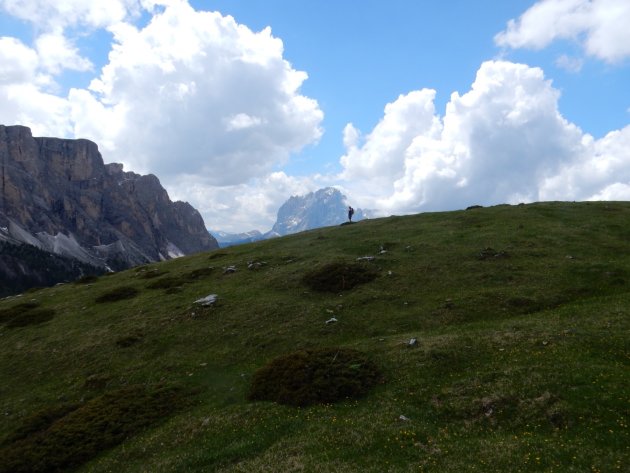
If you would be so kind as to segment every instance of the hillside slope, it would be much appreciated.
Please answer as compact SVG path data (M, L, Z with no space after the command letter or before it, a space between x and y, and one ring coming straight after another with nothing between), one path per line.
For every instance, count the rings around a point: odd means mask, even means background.
M623 471L628 468L630 439L628 431L630 391L630 203L543 203L370 220L191 256L0 300L0 444L1 472L37 471L124 472L387 472L539 472ZM383 381L362 398L300 408L246 399L254 372L270 360L297 350L336 347L360 350L382 371ZM377 277L352 288L345 276L336 292L320 292L308 286L303 277L330 263L364 267ZM215 306L203 308L193 302L212 293L219 296ZM357 263L365 255L375 259Z

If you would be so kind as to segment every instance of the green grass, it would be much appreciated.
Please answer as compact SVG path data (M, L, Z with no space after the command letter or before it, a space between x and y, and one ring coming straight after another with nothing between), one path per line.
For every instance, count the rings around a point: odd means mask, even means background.
M0 458L20 458L25 471L226 472L419 472L600 472L628 471L630 462L630 317L630 203L601 203L545 203L378 219L200 254L98 278L87 284L63 285L0 301ZM294 353L312 353L332 347L363 354L377 367L384 380L363 393L363 397L301 407L247 400L256 372L278 358ZM8 327L9 320L38 311L49 311L55 316L38 324ZM125 410L116 401L126 389L139 418L114 415ZM32 444L68 452L68 456L49 455L48 471ZM193 302L214 292L219 297L217 305L203 309ZM343 378L353 381L352 362L344 367ZM157 402L156 415L146 415L150 400ZM362 283L348 287L348 278L358 274ZM253 271L247 268L250 261L265 261ZM79 436L58 432L66 424ZM375 256L372 262L356 262L362 256ZM224 273L223 268L236 265L235 273ZM109 303L94 303L106 294ZM332 281L332 290L320 287Z

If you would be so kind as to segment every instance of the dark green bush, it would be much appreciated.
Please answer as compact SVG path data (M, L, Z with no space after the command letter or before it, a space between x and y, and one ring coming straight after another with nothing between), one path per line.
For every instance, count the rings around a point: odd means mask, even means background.
M260 369L254 374L248 395L248 400L265 400L293 406L304 406L321 403L332 403L343 400L363 397L375 385L382 382L383 378L375 364L363 353L352 349L333 348L329 349L303 350L279 357Z
M142 336L138 335L130 335L119 338L115 341L116 345L122 348L124 348L129 347L138 343L142 340Z
M97 282L99 278L95 275L85 275L75 281L75 284L89 284Z
M156 269L154 269L145 271L139 273L139 277L142 279L151 279L159 277L168 273L168 271L164 271Z
M24 425L6 440L0 447L0 473L47 473L67 471L78 466L140 431L150 425L166 417L186 402L181 390L175 388L157 387L150 389L144 386L130 386L95 398L79 406L56 406L28 418Z
M103 294L96 298L94 302L100 303L113 302L122 300L129 299L136 297L140 292L135 288L127 286L121 286Z
M355 263L347 263L338 262L325 265L305 274L302 281L310 288L317 291L326 292L339 292L352 289L358 285L370 282L375 279L378 274L376 269L367 265Z
M4 324L8 328L13 328L40 324L52 319L56 312L52 309L40 309L40 303L35 301L28 301L0 311L0 323Z
M214 268L210 267L204 267L206 268L201 268L193 270L186 274L185 277L186 279L193 280L201 279L209 276L214 272Z
M37 325L48 321L54 318L55 313L55 309L34 309L23 313L11 319L6 322L6 327L11 328L22 327L30 325Z
M145 286L149 289L166 289L178 287L184 284L186 282L182 278L178 277L166 277L157 280Z

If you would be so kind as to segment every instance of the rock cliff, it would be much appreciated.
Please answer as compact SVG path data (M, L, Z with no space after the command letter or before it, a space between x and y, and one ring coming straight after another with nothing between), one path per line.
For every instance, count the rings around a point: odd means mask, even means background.
M71 257L95 266L119 269L135 265L218 248L217 242L208 232L198 211L185 202L172 202L156 176L125 172L120 164L105 164L95 143L82 139L34 138L27 126L0 126L0 239L10 243L27 243L49 252Z

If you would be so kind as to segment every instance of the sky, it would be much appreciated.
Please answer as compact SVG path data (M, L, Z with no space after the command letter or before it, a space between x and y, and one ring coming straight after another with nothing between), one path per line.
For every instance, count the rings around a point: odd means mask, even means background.
M232 232L271 229L279 207L290 197L333 185L343 192L355 208L371 209L375 216L461 209L468 206L555 200L630 200L630 0L118 0L0 0L0 124L29 126L34 135L95 140L106 163L121 162L127 171L156 174L172 199L188 201L201 212L208 228Z

